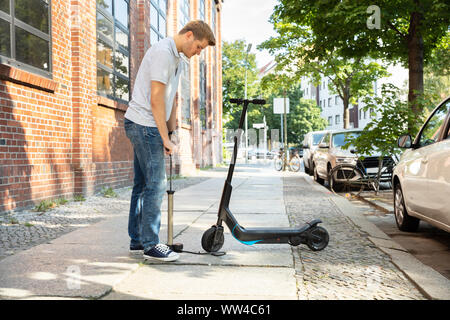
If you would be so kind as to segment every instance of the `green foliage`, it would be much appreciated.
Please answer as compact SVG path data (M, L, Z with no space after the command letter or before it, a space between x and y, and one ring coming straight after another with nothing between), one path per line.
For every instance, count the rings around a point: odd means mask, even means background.
M74 197L74 201L79 202L84 202L86 200L82 194L76 194Z
M114 190L110 187L106 188L107 187L103 187L101 191L102 195L107 198L113 198L117 197L117 195Z
M321 117L321 110L317 105L315 100L305 99L301 98L298 104L295 105L291 112L297 116L290 117L288 123L288 127L289 131L293 133L291 138L288 134L288 141L298 144L302 143L305 134L311 131L316 131L325 129L327 125L327 121Z
M35 211L40 212L45 212L58 206L66 204L69 201L63 198L57 198L59 199L51 200L44 200L39 203L34 209Z
M350 121L346 116L349 105L357 103L358 99L367 95L373 95L373 82L378 79L388 75L384 67L375 61L368 61L361 57L353 58L342 58L339 51L324 47L317 51L317 37L313 34L312 29L308 26L299 25L291 20L289 17L273 14L271 18L274 28L278 33L278 37L272 37L258 47L269 50L272 54L276 54L277 67L281 69L286 69L294 77L300 78L302 76L311 77L316 85L320 84L322 78L327 78L330 84L329 87L331 93L339 95L343 101L344 107L344 127L348 127Z
M68 201L68 200L63 198L59 198L53 201L57 204L56 205L60 206L58 205L63 205L69 202Z
M433 51L424 68L424 99L431 101L432 104L436 105L448 96L450 92L450 30Z
M56 207L57 206L55 202L51 200L43 200L35 207L35 211L40 212L45 212L52 208Z
M365 57L369 55L376 58L384 58L391 61L398 60L407 65L408 55L408 33L417 32L421 34L423 38L424 59L427 60L434 49L448 30L450 5L442 0L415 1L409 0L344 0L340 1L334 0L321 1L313 0L280 0L274 11L273 18L285 17L297 25L309 27L314 36L314 46L315 55L325 57L326 55L325 48L330 50L339 49L344 56L351 57ZM381 11L381 20L380 29L368 29L367 24L368 15L367 8L372 5L377 5ZM416 13L420 16L420 23L416 30L410 30L411 16Z
M247 59L246 58L247 43L243 40L237 40L233 42L223 42L222 54L223 86L223 116L225 120L238 121L240 108L236 108L236 106L228 102L232 98L244 98L245 92L245 72L247 68L247 95L249 98L256 97L258 90L257 77L258 71L256 65L256 55L251 53L248 54Z
M317 61L322 61L332 55L357 59L369 56L376 59L380 58L389 63L399 62L410 70L409 91L408 99L411 107L419 115L421 111L416 99L424 93L423 80L423 66L433 59L433 54L443 54L445 58L437 66L448 68L449 54L448 50L442 50L441 44L447 39L446 43L448 48L448 33L450 22L450 3L440 0L355 0L280 0L271 18L273 22L288 21L294 25L288 30L301 29L303 33L308 35L311 39L306 46L310 58L317 58ZM366 23L371 14L366 12L370 5L377 5L380 9L381 17L379 29L375 28L369 29Z
M418 117L412 110L407 102L398 98L401 94L400 90L394 86L389 85L383 85L381 97L367 98L365 101L366 104L363 110L373 110L374 113L381 113L380 117L373 120L366 126L359 137L355 138L348 137L348 143L343 147L349 149L350 145L354 146L357 153L361 155L368 154L381 153L381 156L400 154L402 150L397 147L397 140L399 136L408 133L414 137L418 132L426 117L429 109L425 107L423 113Z

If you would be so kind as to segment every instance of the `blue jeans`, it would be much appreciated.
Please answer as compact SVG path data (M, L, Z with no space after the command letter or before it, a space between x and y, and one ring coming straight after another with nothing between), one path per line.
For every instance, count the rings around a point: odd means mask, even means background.
M125 118L124 123L126 134L133 146L134 152L134 183L131 198L128 227L128 231L131 241L131 246L142 245L146 251L159 243L159 236L161 217L161 204L166 186L166 179L164 149L162 140L157 127L148 127L137 124Z

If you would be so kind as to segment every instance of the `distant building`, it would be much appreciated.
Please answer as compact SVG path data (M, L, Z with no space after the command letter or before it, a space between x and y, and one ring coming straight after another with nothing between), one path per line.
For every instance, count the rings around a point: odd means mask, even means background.
M343 102L338 94L333 94L329 88L330 78L321 78L320 84L316 86L313 84L311 79L307 77L302 77L301 82L301 88L304 98L315 100L317 104L321 109L321 114L328 124L326 129L341 129L344 127L343 118ZM383 84L390 83L402 89L407 87L408 75L408 70L398 66L390 66L386 69L392 75L378 80L373 83L375 95L381 96L381 89ZM350 121L350 128L363 128L373 119L370 110L364 112L363 107L366 105L360 100L357 104L349 106Z

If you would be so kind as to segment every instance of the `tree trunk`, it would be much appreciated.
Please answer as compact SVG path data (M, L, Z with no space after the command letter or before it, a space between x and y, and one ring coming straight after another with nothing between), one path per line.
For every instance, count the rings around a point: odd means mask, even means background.
M423 77L423 68L424 52L423 39L419 29L422 17L422 14L418 12L412 12L408 34L408 57L409 79L409 84L408 101L414 113L417 115L422 111L423 106L421 106L417 98L423 95L424 90ZM411 124L409 124L410 130L411 128Z
M349 93L349 89L347 86L345 89L344 87L343 100L344 109L343 112L343 123L344 129L348 129L349 127L349 102L350 98Z

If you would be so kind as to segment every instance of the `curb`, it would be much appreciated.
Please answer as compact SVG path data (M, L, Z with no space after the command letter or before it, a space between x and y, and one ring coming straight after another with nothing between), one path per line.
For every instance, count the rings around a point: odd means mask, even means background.
M352 204L346 199L332 193L330 199L342 213L352 221L355 225L368 234L368 239L379 249L390 256L392 262L418 289L427 299L434 300L450 300L450 281L439 273L430 267L425 265L397 243L373 223L368 220L360 213L358 208ZM305 179L310 183L312 187L319 191L329 190L315 183L310 179ZM362 200L371 204L369 200ZM385 211L386 207L381 209Z
M386 213L393 213L394 211L393 206L385 203L381 201L373 200L369 200L359 195L355 197L358 199L372 206L373 207Z

